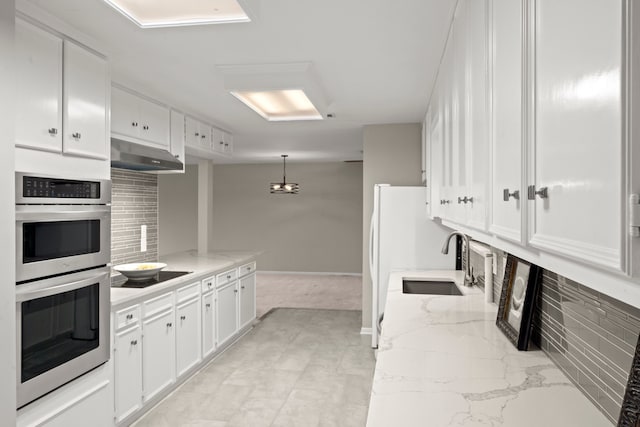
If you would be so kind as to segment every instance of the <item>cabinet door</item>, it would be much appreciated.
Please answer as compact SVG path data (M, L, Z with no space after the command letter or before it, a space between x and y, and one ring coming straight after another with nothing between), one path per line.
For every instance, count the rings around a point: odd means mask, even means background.
M198 124L198 121L190 117L185 117L185 139L186 145L193 147L200 148L200 132Z
M144 140L158 145L165 149L169 149L169 132L170 116L169 109L162 105L143 99L139 99L140 113L140 138Z
M218 347L225 343L228 339L234 335L238 329L237 324L238 320L237 315L238 294L237 281L220 288L217 291L217 303L216 312L218 316L217 321L217 325Z
M452 89L453 51L453 27L450 32L449 38L442 61L442 71L438 76L442 76L439 86L439 92L440 106L442 125L442 175L440 191L444 203L440 208L441 217L445 219L453 219L452 211L454 207L455 199L453 184L453 167L452 130L453 126L452 115L452 97L453 93Z
M17 18L15 30L17 95L16 100L16 114L15 145L49 151L62 152L62 49L63 43L61 39L41 29Z
M212 127L212 147L215 152L223 153L224 151L225 140L224 135L224 131L221 130L214 127L213 129Z
M622 208L624 204L621 192L623 155L621 82L622 54L622 2L598 0L539 0L535 2L534 77L533 139L530 153L531 173L529 184L534 185L536 191L547 190L534 196L532 218L530 225L530 243L534 246L614 269L621 270ZM566 23L571 23L569 32Z
M203 335L202 339L203 353L203 358L205 358L215 350L216 334L216 322L214 292L209 292L211 293L204 294L202 298L202 329Z
M211 138L212 136L212 128L207 124L199 122L198 126L200 137L199 144L201 149L208 151L212 150Z
M158 393L175 381L175 354L176 350L175 333L175 312L172 310L150 318L143 321L143 386L144 394L143 398L146 403Z
M116 87L112 87L111 92L111 133L135 138L139 138L139 131L141 126L140 122L138 102L139 98L132 94Z
M239 282L240 288L240 297L239 318L240 316L239 328L243 328L256 318L256 278L255 273L242 278Z
M490 230L498 236L518 242L521 242L521 230L522 204L526 199L522 186L523 124L523 77L522 61L523 57L522 46L522 2L510 0L493 0L491 26L491 34L493 47L491 60L492 100L493 115L492 120L492 202ZM507 201L502 197L507 192Z
M487 55L488 41L487 0L466 0L468 9L467 42L467 96L466 137L467 197L474 200L465 204L467 225L483 231L487 229L488 191L489 179L488 175L489 151L489 128Z
M192 367L196 365L201 359L201 348L200 350L201 341L200 298L197 298L177 307L177 347L176 351L177 363L177 376L180 377Z
M428 161L429 165L428 185L429 191L429 200L431 208L431 217L441 217L443 207L445 203L442 192L443 156L442 119L437 100L437 92L435 92L430 110L428 129L429 157Z
M141 407L142 403L142 337L140 326L135 327L115 334L114 364L115 378L115 406L116 422L120 422L129 415L137 410Z
M101 159L108 159L109 139L107 121L107 112L110 87L106 60L71 42L64 41L64 80L63 91L64 95L63 112L63 151L68 154Z
M224 143L223 152L226 154L232 154L233 150L233 135L227 132L223 132L224 138Z
M184 163L185 159L185 117L182 113L172 110L170 114L170 152L179 160Z

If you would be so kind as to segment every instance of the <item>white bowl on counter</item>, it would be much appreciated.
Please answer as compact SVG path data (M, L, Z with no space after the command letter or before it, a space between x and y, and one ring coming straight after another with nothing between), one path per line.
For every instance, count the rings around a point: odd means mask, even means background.
M133 263L117 265L112 268L125 276L130 280L135 281L141 281L148 280L154 276L168 265L164 263L146 262L141 263Z

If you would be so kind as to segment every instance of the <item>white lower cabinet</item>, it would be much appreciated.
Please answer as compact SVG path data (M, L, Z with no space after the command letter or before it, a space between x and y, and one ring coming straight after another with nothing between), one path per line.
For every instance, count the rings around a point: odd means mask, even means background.
M221 287L217 290L217 304L216 308L218 316L217 330L218 342L218 348L222 345L234 335L238 329L237 323L238 319L237 315L238 311L237 307L238 301L238 282L234 281Z
M115 333L114 359L115 395L116 422L119 422L139 409L142 405L142 334L140 325L135 325L134 327Z
M166 387L175 381L175 350L176 346L175 337L175 311L171 309L148 319L143 320L143 393L144 391L143 401L147 402Z
M240 295L239 310L239 328L241 329L249 324L256 316L256 273L240 278L239 285L240 289L239 291Z
M212 291L202 295L202 354L204 358L211 354L216 348L216 324L215 301L215 292Z
M201 348L200 350L201 341L200 296L193 299L178 306L176 320L177 324L176 335L176 339L177 345L176 350L177 376L179 377L185 373L191 368L199 363L201 359Z

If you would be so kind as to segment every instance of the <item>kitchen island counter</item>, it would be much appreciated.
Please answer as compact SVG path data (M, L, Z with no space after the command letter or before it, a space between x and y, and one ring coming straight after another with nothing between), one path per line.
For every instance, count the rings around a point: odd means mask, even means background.
M179 287L245 264L253 261L262 252L256 251L218 251L200 254L195 250L180 252L161 257L159 261L168 264L164 271L190 271L186 275L144 288L126 288L111 286L111 306L112 310L141 301L155 295L175 289ZM126 279L119 273L115 273L112 277L112 283L123 283Z
M458 271L410 271L391 273L384 319L371 395L367 426L372 427L396 425L405 427L414 426L515 426L519 427L536 426L612 426L611 422L584 396L542 351L536 349L520 353L496 326L497 305L484 303L484 293L479 289L462 287L463 273ZM402 278L431 279L451 279L461 290L464 296L420 295L402 294Z

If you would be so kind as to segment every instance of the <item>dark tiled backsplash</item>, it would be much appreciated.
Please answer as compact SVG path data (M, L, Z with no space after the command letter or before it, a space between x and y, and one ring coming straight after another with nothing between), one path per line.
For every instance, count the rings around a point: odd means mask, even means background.
M617 422L640 328L640 310L595 291L551 271L543 270L541 291L537 302L532 339L534 343L541 348L570 379L613 423ZM502 285L505 252L491 247L497 258L497 267L493 278L494 303L499 301ZM480 286L484 286L483 268L485 263L479 254L471 252L471 266Z
M155 262L158 258L158 184L156 175L133 171L111 168L112 188L112 205L111 260L114 265L135 262ZM147 225L147 252L140 252L141 225Z

